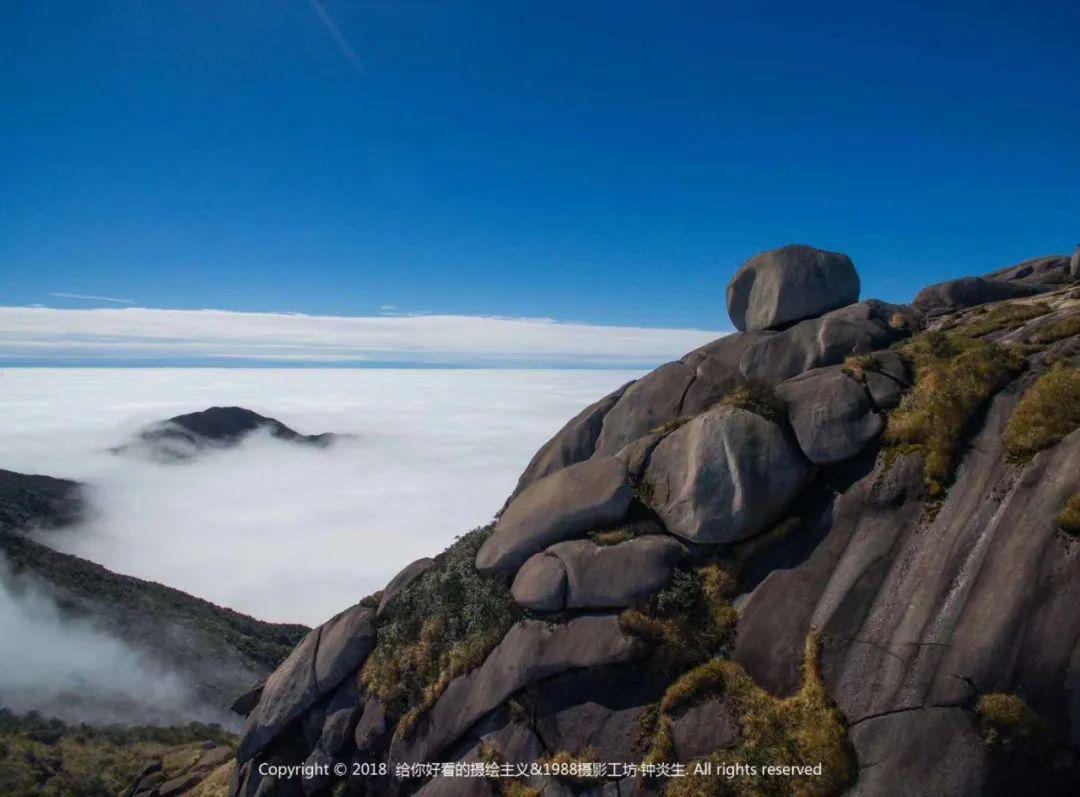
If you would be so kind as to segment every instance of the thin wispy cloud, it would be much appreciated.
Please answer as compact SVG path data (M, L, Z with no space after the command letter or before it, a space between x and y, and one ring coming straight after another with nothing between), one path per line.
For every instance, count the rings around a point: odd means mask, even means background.
M132 300L120 298L64 292L51 292L47 295L53 297L80 300L97 301L129 305L135 304Z
M413 314L346 317L202 310L170 310L133 307L80 309L0 307L0 349L8 360L24 359L36 362L76 360L88 363L104 359L175 360L179 358L211 362L225 358L259 361L270 360L329 364L379 362L454 365L518 365L647 366L680 356L727 331L606 326L558 322L548 319Z
M308 0L308 3L345 58L356 72L361 75L367 75L368 70L358 55L349 43L320 0Z

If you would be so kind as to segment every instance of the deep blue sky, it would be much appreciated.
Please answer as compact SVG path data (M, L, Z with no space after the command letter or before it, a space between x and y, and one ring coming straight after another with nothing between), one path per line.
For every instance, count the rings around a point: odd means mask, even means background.
M46 295L67 292L128 298L143 306L372 314L388 303L413 311L540 316L605 323L719 328L727 325L723 288L737 264L756 251L794 241L848 252L863 275L864 295L906 300L925 283L1070 249L1080 240L1080 4L1073 2L868 3L388 2L324 0L323 6L356 56L352 61L308 0L1 0L0 25L0 304L93 305Z

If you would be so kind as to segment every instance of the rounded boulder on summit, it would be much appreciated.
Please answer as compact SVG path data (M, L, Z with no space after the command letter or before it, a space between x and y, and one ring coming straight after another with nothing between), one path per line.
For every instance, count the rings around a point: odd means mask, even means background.
M826 251L803 245L789 245L757 255L744 262L727 287L727 307L730 318L737 329L753 331L778 328L858 301L861 282L848 255Z

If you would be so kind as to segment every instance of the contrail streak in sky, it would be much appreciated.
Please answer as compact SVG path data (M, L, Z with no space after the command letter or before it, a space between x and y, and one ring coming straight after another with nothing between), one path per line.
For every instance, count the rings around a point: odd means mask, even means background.
M367 69L358 55L352 48L324 7L321 0L308 0L309 4L339 48L343 55L358 74L367 75Z

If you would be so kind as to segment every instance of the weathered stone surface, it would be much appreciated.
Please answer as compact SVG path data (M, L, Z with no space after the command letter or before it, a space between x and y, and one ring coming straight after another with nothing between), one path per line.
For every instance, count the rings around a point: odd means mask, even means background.
M354 740L358 752L364 752L371 748L386 732L388 727L387 718L383 705L376 697L372 696L367 699L360 719L355 730Z
M781 517L791 501L811 477L811 467L777 424L744 410L721 405L694 419L663 440L653 452L646 470L644 484L651 493L650 503L670 532L695 542L712 543L733 542L755 535Z
M629 386L605 417L595 450L597 456L611 455L647 432L679 417L683 412L683 399L696 377L695 368L678 361L663 365Z
M248 716L237 751L237 761L242 764L259 752L282 730L306 711L321 696L333 689L348 675L358 669L370 651L374 640L374 610L358 604L336 616L322 626L310 632L267 680L258 704Z
M411 563L405 567L394 576L384 589L376 613L376 617L380 617L396 596L411 583L434 565L436 560L429 558L421 558Z
M904 359L896 352L887 350L874 353L875 370L889 377L905 387L909 387L914 383L911 371Z
M637 538L611 546L599 546L588 540L573 541L556 544L546 552L562 561L565 569L567 582L565 609L606 608L619 608L628 606L666 586L670 580L673 569L687 555L686 547L669 535L655 535Z
M245 717L255 708L261 696L264 687L264 683L258 683L242 694L235 699L230 706L231 711Z
M747 379L758 379L773 385L814 368L841 363L848 355L866 353L886 347L918 330L920 321L919 311L907 306L889 304L875 300L868 300L827 313L818 318L801 322L747 348L739 366Z
M937 308L964 308L986 303L1030 296L1040 292L1039 288L1019 282L1011 282L975 277L966 277L929 286L919 292L912 304L925 311Z
M851 260L845 255L826 251L803 245L791 245L759 254L745 261L727 287L727 309L733 324L740 330L761 330L779 327L789 323L817 316L829 311L858 301L860 282Z
M782 383L776 387L777 396L787 404L788 417L801 449L810 462L821 465L837 463L855 455L879 434L884 426L884 420L877 411L866 388L860 382L844 373L840 365L813 370Z
M335 691L327 705L318 743L320 749L332 756L337 755L352 742L355 729L363 709L358 676L354 675L347 678Z
M198 774L186 774L177 777L165 782L157 787L156 794L160 797L178 797L196 786L202 780L202 776Z
M1039 784L1076 777L1075 763L1055 775L1016 759L1006 773L984 767L982 741L974 737L968 708L980 692L1018 692L1050 728L1051 736L1075 748L1080 738L1076 694L1080 676L1075 639L1080 637L1078 548L1057 531L1055 518L1068 497L1080 490L1080 431L1020 466L1006 460L1001 433L1024 386L1037 372L994 398L958 469L946 497L932 516L923 512L921 458L902 454L889 468L882 462L833 500L823 501L801 533L821 538L794 566L771 571L749 596L740 617L734 657L760 685L781 696L798 687L801 652L807 632L818 630L824 642L821 667L829 690L852 727L851 738L864 768L855 793L891 796L917 793L984 794L993 771L994 793L1058 793Z
M600 761L635 761L640 759L641 751L636 748L639 724L647 707L660 699L667 685L666 678L647 672L637 662L626 664L575 670L546 680L529 689L529 706L534 728L548 750L564 750L578 756L587 748L594 748Z
M552 473L591 457L595 450L605 416L630 386L635 383L630 382L590 405L573 418L553 437L538 450L520 477L510 501L531 484Z
M557 542L580 535L596 527L616 523L624 517L632 498L632 489L623 463L612 457L597 457L560 470L531 485L509 504L499 519L492 534L478 551L476 565L479 571L486 573L515 571L533 554Z
M900 797L920 797L931 794L961 797L987 794L985 781L987 749L969 712L957 707L930 707L869 718L855 725L849 735L861 768L858 780L850 793L859 797L877 797L881 795ZM880 762L888 762L886 767L874 766Z
M530 557L520 569L514 579L511 592L515 601L524 608L535 611L546 612L554 612L564 610L566 603L567 575L562 559L548 552L541 552Z
M989 279L1014 282L1019 282L1051 288L1067 283L1070 278L1069 272L1070 260L1068 255L1052 255L1030 259L1019 264L1001 269L983 276Z
M237 748L237 760L239 764L245 763L270 742L278 732L299 716L317 700L319 693L315 677L314 662L321 629L314 629L300 643L272 675L268 678L259 701L255 708L247 717L242 737Z
M1078 245L1071 256L1069 270L1069 275L1075 280L1080 280L1080 245Z
M611 546L599 546L589 540L571 541L557 544L529 559L519 571L514 581L512 590L516 603L531 610L553 612L566 609L619 608L628 606L666 586L676 564L688 553L683 545L667 534L641 537Z
M319 694L325 694L338 686L347 675L355 672L364 661L374 645L375 635L375 611L371 608L358 604L337 615L322 626L315 663L315 678Z
M749 347L775 334L773 331L743 331L722 337L684 356L682 362L694 369L694 379L685 392L680 410L681 416L693 416L709 408L727 393L745 381L739 366L743 355Z
M676 760L686 762L702 757L733 745L737 739L737 730L726 708L725 702L720 698L714 698L690 707L672 722L672 736L676 753Z
M460 737L474 723L524 686L568 670L634 660L644 655L648 649L642 642L623 633L616 615L578 617L564 624L554 625L538 620L524 620L515 625L479 668L454 680L409 737L395 739L390 752L391 761L426 761Z
M866 387L875 406L880 410L887 410L896 407L900 402L905 388L894 379L882 373L876 372L867 372L864 377Z

